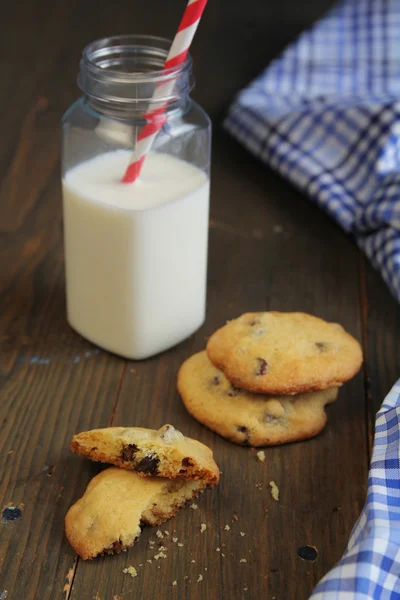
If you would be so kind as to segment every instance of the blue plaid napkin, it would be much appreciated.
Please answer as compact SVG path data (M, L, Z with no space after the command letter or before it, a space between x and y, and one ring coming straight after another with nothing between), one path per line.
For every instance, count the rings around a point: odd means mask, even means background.
M311 600L400 600L400 458L399 454L400 434L400 379L386 398L377 415L374 447L369 476L369 483L366 504L353 530L345 554L336 567L323 578L312 595Z
M347 231L352 233L373 264L381 273L396 299L400 300L400 0L343 0L309 30L304 33L247 88L238 95L232 105L225 123L228 130L253 153L306 193Z

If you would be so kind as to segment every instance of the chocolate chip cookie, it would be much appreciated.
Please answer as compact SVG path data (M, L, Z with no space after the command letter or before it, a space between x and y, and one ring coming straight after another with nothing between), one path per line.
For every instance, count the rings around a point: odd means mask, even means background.
M337 398L337 388L291 396L276 396L255 394L233 386L219 369L215 367L208 358L207 353L203 351L191 357L181 366L178 376L178 389L187 410L194 418L222 436L236 443L254 446L277 445L306 439L315 436L324 428L327 419L324 406Z
M207 353L213 364L222 371L233 385L258 393L277 394L294 394L325 389L339 386L357 373L362 363L362 352L359 343L338 324L327 322L319 318L303 313L259 312L261 313L247 313L236 319L229 322L213 334L207 343Z
M207 482L200 480L191 481L180 479L169 480L159 477L143 477L132 471L112 467L103 471L91 480L83 496L69 510L65 518L65 529L68 540L79 556L84 560L93 558L99 555L118 553L132 546L141 533L141 523L158 525L175 515L179 508L188 500L192 499L207 486Z
M158 430L133 427L129 428L119 427L92 430L75 435L71 442L71 448L73 452L79 455L88 457L93 460L109 463L125 469L134 470L141 475L197 480L201 479L211 486L218 483L220 472L214 460L212 451L206 446L197 441L185 436L171 425L166 424Z

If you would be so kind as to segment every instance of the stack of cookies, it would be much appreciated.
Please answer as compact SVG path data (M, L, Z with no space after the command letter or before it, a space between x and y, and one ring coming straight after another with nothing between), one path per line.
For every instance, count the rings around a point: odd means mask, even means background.
M263 312L259 313L246 313L217 330L209 339L206 350L192 356L181 366L178 376L178 390L188 411L196 419L224 437L236 443L254 446L276 445L309 438L316 435L324 428L327 419L324 407L336 399L338 387L358 373L362 363L362 352L359 343L339 325L304 313Z
M142 523L154 526L159 525L176 514L179 508L206 488L218 484L220 473L210 449L196 440L185 437L171 425L165 425L158 430L116 427L89 431L73 436L70 449L76 454L115 465L103 471L91 480L82 498L71 507L65 518L65 527L68 540L79 556L85 560L104 554L117 553L133 545L140 534Z

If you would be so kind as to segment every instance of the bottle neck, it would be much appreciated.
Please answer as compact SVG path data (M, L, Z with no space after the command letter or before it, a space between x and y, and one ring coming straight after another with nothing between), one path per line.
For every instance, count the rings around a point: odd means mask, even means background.
M97 112L110 118L127 121L134 121L146 119L150 113L161 111L168 116L179 110L185 110L190 100L189 94L194 85L192 74L192 62L189 55L183 64L168 70L163 69L171 43L169 40L148 36L115 36L98 40L88 45L83 51L78 79L78 84L83 92L90 107Z

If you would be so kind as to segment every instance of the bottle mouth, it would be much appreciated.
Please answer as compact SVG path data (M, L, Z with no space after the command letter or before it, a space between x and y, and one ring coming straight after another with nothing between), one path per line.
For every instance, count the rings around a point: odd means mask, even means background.
M155 86L164 83L171 82L172 93L158 100L163 103L178 100L181 96L190 92L194 84L192 76L192 59L188 53L185 62L180 65L164 70L164 66L172 41L161 37L141 35L118 35L93 41L84 48L80 64L80 72L78 76L78 85L83 92L90 97L99 100L112 101L125 103L149 102L152 98Z

